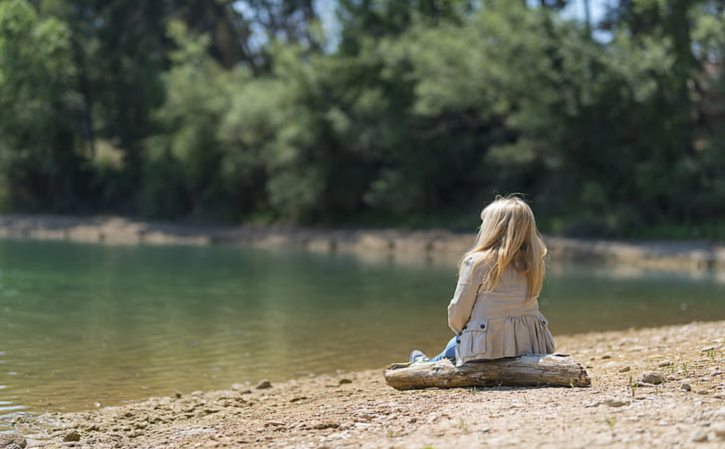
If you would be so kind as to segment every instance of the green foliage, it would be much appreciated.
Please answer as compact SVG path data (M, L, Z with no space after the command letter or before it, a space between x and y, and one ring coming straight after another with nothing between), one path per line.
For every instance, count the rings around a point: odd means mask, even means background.
M65 24L52 18L40 18L29 4L21 0L0 1L0 166L5 206L17 209L63 211L77 205L82 175L83 162L75 147L74 124L71 118L78 105L78 97L74 81L75 69L71 59L69 33Z
M241 13L230 2L139 4L125 0L108 1L44 0L36 9L26 0L0 2L0 191L8 208L71 211L113 210L159 217L263 222L400 224L418 226L462 223L496 193L528 192L546 231L579 235L612 235L721 238L725 206L725 62L725 13L714 1L644 0L613 2L604 25L612 36L606 43L591 38L589 25L561 16L557 2L516 2L455 0L441 1L338 1L339 46L331 47L336 36L323 36L311 2L242 2L257 15Z

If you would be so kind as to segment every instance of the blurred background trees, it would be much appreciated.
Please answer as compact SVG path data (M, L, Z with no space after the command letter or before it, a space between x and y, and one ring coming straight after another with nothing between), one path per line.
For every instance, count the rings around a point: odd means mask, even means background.
M0 0L0 202L2 210L63 213L118 213L159 218L233 222L471 227L476 211L496 193L527 192L547 231L567 234L725 238L725 3L714 0L619 0L597 5L604 13L592 18L593 1L355 0L210 0L133 2L128 0Z

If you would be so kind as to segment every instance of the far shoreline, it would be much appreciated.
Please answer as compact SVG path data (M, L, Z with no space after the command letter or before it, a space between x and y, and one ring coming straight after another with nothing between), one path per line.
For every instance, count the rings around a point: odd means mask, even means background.
M0 238L79 242L112 245L236 245L267 249L278 248L300 249L318 252L374 252L395 255L413 253L432 258L457 257L470 248L475 234L441 229L422 230L351 228L312 228L289 226L265 226L243 225L238 226L202 225L140 220L117 216L76 216L13 214L1 214L0 219ZM592 261L655 269L696 271L725 269L725 243L700 240L666 241L636 241L592 239L544 236L552 259L558 261Z

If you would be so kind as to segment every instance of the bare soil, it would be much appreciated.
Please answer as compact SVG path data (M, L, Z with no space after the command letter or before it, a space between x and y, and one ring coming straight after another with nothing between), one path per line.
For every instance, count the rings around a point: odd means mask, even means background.
M400 392L386 386L380 369L293 380L275 385L233 385L229 390L178 395L75 414L53 414L18 420L14 425L30 447L129 448L458 448L483 447L563 448L615 447L658 448L725 448L725 382L723 377L725 354L725 321L654 328L557 337L558 350L585 364L593 382L590 388L525 388L435 389ZM21 438L15 435L15 442L4 447L20 446Z

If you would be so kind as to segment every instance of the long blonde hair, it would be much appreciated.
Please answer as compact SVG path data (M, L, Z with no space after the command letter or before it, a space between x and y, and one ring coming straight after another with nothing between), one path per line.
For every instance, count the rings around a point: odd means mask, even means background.
M483 257L478 257L472 269L476 269L479 264L483 263L488 267L483 279L482 290L491 291L498 285L506 268L510 265L518 272L527 275L527 288L529 297L538 295L542 289L545 270L544 257L548 251L538 231L532 210L521 198L514 196L498 197L481 211L482 222L473 247L464 255L459 263L459 270L468 257L483 252Z

